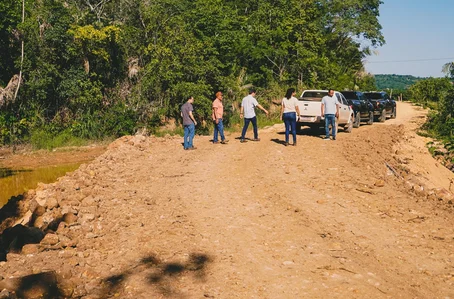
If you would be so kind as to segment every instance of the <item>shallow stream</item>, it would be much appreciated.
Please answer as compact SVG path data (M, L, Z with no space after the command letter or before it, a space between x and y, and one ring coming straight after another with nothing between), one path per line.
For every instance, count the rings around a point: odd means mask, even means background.
M21 194L29 190L37 187L38 183L51 183L56 181L58 177L64 176L67 172L71 172L77 169L81 163L69 164L43 167L32 169L22 169L0 168L0 207L7 203L10 198Z

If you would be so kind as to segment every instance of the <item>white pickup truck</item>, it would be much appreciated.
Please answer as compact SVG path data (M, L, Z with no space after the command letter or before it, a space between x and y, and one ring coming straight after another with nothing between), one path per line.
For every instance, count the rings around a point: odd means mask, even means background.
M312 129L317 129L325 125L324 117L321 116L321 99L328 94L328 90L305 90L299 99L299 103L298 103L300 114L297 124L297 128L300 130L302 126L308 126ZM337 97L340 104L339 109L339 116L336 121L337 127L342 126L345 132L351 133L353 127L354 115L353 109L349 106L347 101L343 95L339 92L335 91L335 96Z

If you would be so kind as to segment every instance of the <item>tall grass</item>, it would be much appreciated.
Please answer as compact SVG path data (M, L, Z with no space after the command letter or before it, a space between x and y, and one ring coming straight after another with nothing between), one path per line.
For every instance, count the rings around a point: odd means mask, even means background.
M42 149L51 150L55 148L66 146L81 146L89 144L90 142L89 140L73 136L69 130L63 131L57 134L53 134L44 130L36 130L32 132L30 140L31 144L34 149Z

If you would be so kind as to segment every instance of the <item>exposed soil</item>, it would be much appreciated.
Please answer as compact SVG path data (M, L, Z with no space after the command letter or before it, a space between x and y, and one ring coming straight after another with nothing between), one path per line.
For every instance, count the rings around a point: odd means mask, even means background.
M237 134L230 135L228 145L211 145L209 137L195 137L195 151L183 151L181 138L163 138L132 136L117 139L99 157L53 184L40 186L36 191L30 191L18 205L18 215L3 220L3 227L16 221L37 227L48 233L40 243L24 245L21 253L8 253L6 262L0 262L0 287L9 297L19 293L23 297L36 295L84 298L454 298L454 225L452 197L454 174L434 160L425 147L426 139L416 135L415 130L424 120L426 112L399 101L397 119L362 126L349 134L340 132L336 141L324 141L304 130L298 137L298 146L284 147L283 124L259 131L260 142L239 143Z

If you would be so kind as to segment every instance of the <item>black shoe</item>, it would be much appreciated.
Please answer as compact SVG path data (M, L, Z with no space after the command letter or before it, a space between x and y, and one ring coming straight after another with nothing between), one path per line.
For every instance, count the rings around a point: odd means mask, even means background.
M240 139L240 142L243 143L247 142L248 141L244 139Z

